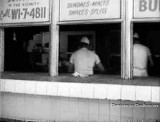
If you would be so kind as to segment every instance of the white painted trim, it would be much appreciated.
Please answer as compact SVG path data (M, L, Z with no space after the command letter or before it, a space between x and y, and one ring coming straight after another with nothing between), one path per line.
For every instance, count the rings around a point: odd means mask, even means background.
M160 103L160 86L146 86L130 85L110 84L103 84L87 83L83 83L57 82L37 81L21 80L5 79L1 79L0 82L1 85L0 90L2 92L18 93L27 94L39 95L52 96L57 96L70 97L81 98L100 99L123 100L140 101L151 102Z
M1 76L1 72L5 71L4 70L4 29L2 28L0 28L0 78Z
M105 20L84 20L86 21L82 20L76 21L71 21L59 22L56 24L61 25L75 25L79 24L77 25L91 24L98 24L111 23L119 23L123 21L122 19L109 19Z
M131 36L132 38L132 34L133 28L132 23L133 13L132 15L133 9L133 1L131 0L123 0L123 6L125 6L123 10L123 11L122 15L123 13L122 19L124 20L122 24L122 47L121 45L122 55L121 63L122 71L121 69L122 78L127 79L131 79L132 77L132 40Z
M51 19L51 23L50 28L51 34L50 49L49 58L50 56L49 65L49 72L50 76L54 76L58 75L58 62L59 58L58 60L59 56L59 26L57 24L59 16L58 10L59 12L59 0L54 0L50 3L52 4Z

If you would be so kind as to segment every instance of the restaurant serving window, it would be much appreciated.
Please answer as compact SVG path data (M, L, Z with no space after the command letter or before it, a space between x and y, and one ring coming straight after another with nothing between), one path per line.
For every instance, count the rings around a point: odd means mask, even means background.
M160 23L156 23L155 21L155 23L151 22L149 24L149 22L147 23L135 23L133 24L134 30L135 33L136 31L139 35L139 38L142 44L146 46L150 49L151 55L151 56L153 60L154 65L152 66L151 66L149 61L148 63L147 69L148 71L148 75L150 76L154 76L159 77L160 75L160 69L159 71L160 67Z
M48 72L48 68L49 56L48 51L49 53L49 43L50 39L49 26L31 26L27 27L18 27L6 28L4 29L5 33L4 37L5 39L5 54L4 71L21 72Z
M105 74L115 75L120 75L121 67L121 62L120 64L121 56L121 24L119 23L115 23L117 24L102 24L76 25L71 25L73 26L67 25L61 25L60 28L60 39L59 58L59 73L66 73L67 71L66 66L62 63L65 61L69 61L70 57L74 51L78 49L80 40L83 37L81 36L86 36L90 39L91 43L89 49L90 47L90 50L94 51L99 55L100 59L106 70ZM96 74L99 73L98 72L96 68L94 70L95 75Z

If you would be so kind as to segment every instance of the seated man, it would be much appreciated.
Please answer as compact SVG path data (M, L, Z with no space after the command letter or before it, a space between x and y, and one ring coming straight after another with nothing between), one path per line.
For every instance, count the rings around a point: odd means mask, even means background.
M148 60L149 60L151 65L153 65L153 61L151 57L151 54L149 48L141 44L140 43L139 37L137 33L135 33L133 37L134 44L133 47L133 76L140 76L144 77L148 76L147 67Z
M69 70L70 72L74 70L73 76L79 76L83 77L88 76L93 74L93 69L95 65L98 67L101 72L104 72L104 68L98 56L98 55L93 52L89 50L89 46L90 42L88 38L86 37L82 37L81 41L80 42L80 49L76 51L71 55L70 61L71 65L70 63Z

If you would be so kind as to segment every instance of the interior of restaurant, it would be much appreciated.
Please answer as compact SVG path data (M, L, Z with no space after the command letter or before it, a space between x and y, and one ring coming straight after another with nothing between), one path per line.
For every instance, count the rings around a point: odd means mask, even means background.
M98 54L106 70L106 74L112 75L120 75L121 67L121 23L113 23L111 24L98 24L70 25L60 25L60 36L59 59L59 73L67 73L67 68L63 62L68 61L71 55L74 51L78 49L79 43L82 36L86 36L90 39L91 43L90 49ZM50 33L49 26L34 26L30 27L21 27L5 28L5 64L4 69L5 71L22 72L48 72L49 56L49 51ZM154 62L154 66L148 65L149 76L160 76L160 70L159 72L160 66L160 23L134 23L133 26L134 32L138 32L143 44L149 47L151 51L153 60ZM99 73L95 66L94 72Z
M69 61L70 56L74 51L78 49L79 43L82 36L87 36L90 40L91 41L90 48L93 51L97 53L100 58L100 59L106 70L106 74L113 74L120 75L121 65L120 61L121 59L121 24L119 23L115 23L113 24L98 24L78 25L71 25L73 26L68 25L64 25L60 26L60 50L60 58L62 61L65 60ZM94 73L99 73L99 72L95 66L94 71ZM63 47L63 45L66 41L67 43L68 47ZM61 72L65 72L65 68L64 71L62 68Z
M152 67L149 62L148 65L148 72L150 76L158 76L159 78L160 74L160 69L159 71L160 67L160 23L156 22L154 23L152 22L142 23L138 22L140 23L135 23L133 24L134 30L135 33L136 31L139 35L139 39L140 38L142 44L143 44L149 48L151 53L154 65Z
M68 25L64 25L60 26L60 40L59 69L59 73L65 73L67 72L66 67L67 66L63 65L63 61L69 61L70 55L78 48L80 39L82 36L86 36L91 40L91 44L90 49L96 52L99 56L102 62L106 69L106 73L109 74L119 74L120 76L120 57L121 41L120 43L121 37L121 26L120 22L115 24L105 24L72 25L73 26ZM49 43L50 39L49 26L33 26L31 27L20 27L6 28L5 31L5 71L22 72L48 72L49 54ZM95 67L95 73L99 73Z

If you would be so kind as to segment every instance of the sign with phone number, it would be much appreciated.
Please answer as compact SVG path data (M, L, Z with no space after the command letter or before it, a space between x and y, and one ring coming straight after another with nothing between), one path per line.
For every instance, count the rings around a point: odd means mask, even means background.
M33 22L45 22L49 21L49 8L50 4L48 3L51 1L47 0L0 0L0 23L16 23Z

